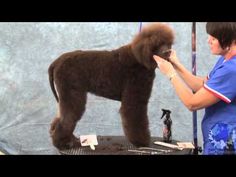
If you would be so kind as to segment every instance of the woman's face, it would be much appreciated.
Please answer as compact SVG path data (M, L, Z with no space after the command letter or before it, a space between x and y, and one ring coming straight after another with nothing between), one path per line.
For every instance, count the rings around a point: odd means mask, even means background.
M225 55L227 51L222 49L218 40L218 39L210 35L208 35L208 43L210 47L211 53L215 55Z

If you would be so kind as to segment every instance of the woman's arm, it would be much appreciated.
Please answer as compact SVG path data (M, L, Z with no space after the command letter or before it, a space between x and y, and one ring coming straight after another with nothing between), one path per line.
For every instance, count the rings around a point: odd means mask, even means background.
M154 56L155 61L156 61L161 72L170 78L172 84L178 96L185 106L191 111L193 111L201 109L217 103L217 102L221 100L208 91L201 86L195 94L193 94L191 89L183 82L181 78L177 75L175 70L171 63L157 56Z
M170 61L180 76L189 87L195 92L199 90L203 85L206 78L199 77L194 75L189 71L180 63L175 51L173 48L170 57Z
M181 63L177 63L176 65L175 63L175 68L178 73L180 76L189 87L195 92L199 90L203 85L206 80L206 78L204 78L197 76L194 75L184 67Z
M178 76L178 74L171 79L171 82L178 96L185 106L191 111L199 110L200 109L205 108L218 102L221 100L208 91L203 87L201 87L194 95L192 92L182 81Z

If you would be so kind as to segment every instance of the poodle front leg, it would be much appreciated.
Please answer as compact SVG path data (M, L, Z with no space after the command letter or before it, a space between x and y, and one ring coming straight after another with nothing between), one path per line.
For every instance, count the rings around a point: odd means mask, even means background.
M138 147L144 146L148 146L150 142L150 133L148 125L149 124L147 114L147 106L145 105L136 105L122 104L120 111L122 118L122 123L125 135L132 144Z

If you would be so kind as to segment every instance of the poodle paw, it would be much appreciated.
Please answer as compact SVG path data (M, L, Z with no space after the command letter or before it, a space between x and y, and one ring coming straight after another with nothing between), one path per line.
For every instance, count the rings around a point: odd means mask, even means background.
M73 135L72 135L68 141L67 142L64 138L64 142L63 140L61 141L55 142L53 143L55 147L56 147L60 150L66 150L74 148L78 148L81 147L81 144L79 139Z

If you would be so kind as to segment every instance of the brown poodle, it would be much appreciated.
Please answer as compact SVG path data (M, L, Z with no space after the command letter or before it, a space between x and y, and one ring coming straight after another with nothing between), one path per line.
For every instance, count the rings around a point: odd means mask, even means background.
M167 25L159 23L155 23L145 27L134 39L130 44L121 47L115 50L109 51L83 51L79 50L63 54L51 64L48 71L51 88L54 95L59 105L59 114L54 120L51 125L50 133L54 144L58 149L64 149L81 146L80 142L73 134L76 124L81 118L85 110L86 101L88 92L96 95L115 100L121 101L121 106L120 111L124 132L129 141L136 146L148 146L150 139L150 133L148 124L147 107L150 96L155 75L155 69L157 65L152 56L155 54L167 59L170 54L170 50L174 40L174 35L172 29Z

